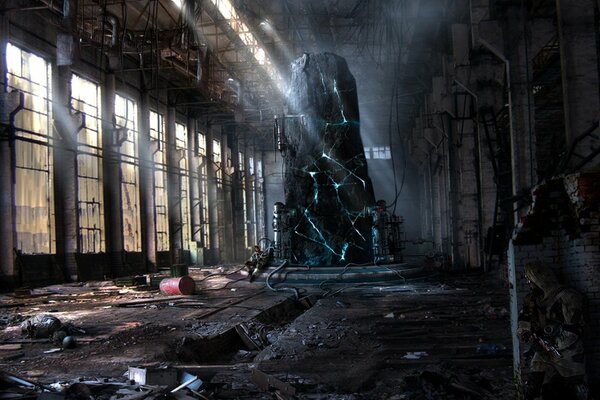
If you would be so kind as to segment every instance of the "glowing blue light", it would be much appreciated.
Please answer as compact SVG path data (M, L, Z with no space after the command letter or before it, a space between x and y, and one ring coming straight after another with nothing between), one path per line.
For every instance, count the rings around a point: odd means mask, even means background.
M345 258L346 252L349 247L349 243L346 242L343 247L342 250L340 258L340 261L345 261Z
M342 124L346 124L348 122L345 116L344 111L343 103L340 95L337 88L337 83L335 79L333 81L333 86L334 92L337 96L343 120Z

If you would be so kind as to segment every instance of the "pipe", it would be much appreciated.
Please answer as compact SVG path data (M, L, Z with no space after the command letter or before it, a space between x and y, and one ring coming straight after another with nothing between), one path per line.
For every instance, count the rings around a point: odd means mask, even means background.
M299 298L299 294L298 289L294 287L290 287L274 288L269 282L272 276L276 273L282 269L288 264L288 260L285 260L275 269L269 273L265 281L266 284L269 289L273 291L293 291L296 299L297 301Z
M40 0L45 6L53 11L57 12L64 16L65 14L65 7L64 3L69 1L67 0L63 0L63 5L62 7L58 5L55 1L51 0ZM68 11L68 7L67 5L67 9Z
M510 61L497 49L490 43L480 37L479 40L480 44L482 45L505 64L506 72L506 86L508 94L508 102L510 123L511 127L510 131L511 149L511 166L512 172L511 176L512 180L512 195L517 196L517 184L515 162L514 156L515 152L514 148L515 142L513 124L512 88L511 83ZM514 221L519 221L518 211L514 211Z

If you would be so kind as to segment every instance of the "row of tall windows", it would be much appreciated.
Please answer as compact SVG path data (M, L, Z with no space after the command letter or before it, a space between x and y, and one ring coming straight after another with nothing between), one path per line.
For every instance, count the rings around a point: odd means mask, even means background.
M99 85L74 74L71 83L71 109L85 114L85 127L78 133L77 150L77 178L78 228L79 248L82 253L96 253L105 251L103 194L102 179L102 150L101 111L100 104L101 94Z
M169 246L168 204L167 187L167 163L166 150L165 123L163 115L150 110L150 134L152 146L154 167L154 184L156 231L156 235L157 251L169 251Z
M190 232L190 212L189 189L189 180L188 157L187 151L188 147L188 143L187 126L176 122L176 130L175 145L178 162L178 168L177 175L179 179L179 184L180 192L178 195L180 206L181 216L180 214L183 245L183 250L189 250Z
M200 163L198 172L200 184L200 200L201 226L201 233L202 243L204 247L210 247L209 224L209 211L208 207L209 203L208 186L208 168L209 168L207 156L207 149L206 136L198 131L196 132L197 138L198 154L200 157Z
M15 169L15 207L17 248L26 253L51 253L55 251L56 239L54 235L53 167L53 143L51 131L51 67L44 59L24 51L8 43L7 48L7 81L9 90L20 90L24 95L24 106L15 116L14 127L16 140L13 153Z
M56 251L53 180L54 181L52 115L51 66L47 61L12 44L7 44L7 89L23 92L24 106L16 113L14 121L15 144L13 154L15 169L15 209L17 249L26 254L49 254ZM84 125L77 135L77 153L76 160L78 237L79 253L100 253L106 250L105 236L103 178L103 138L101 112L101 86L76 74L71 75L71 111L85 114ZM123 226L123 240L125 251L141 252L140 190L139 183L139 127L137 102L116 93L113 125L115 129L111 142L118 154ZM152 158L154 162L154 186L157 251L169 251L166 138L164 115L150 110L149 122ZM223 188L222 147L218 140L213 140L209 149L204 134L197 128L195 133L200 160L198 171L201 221L200 238L204 247L210 247L209 222L208 168L214 168L219 190ZM189 249L191 234L189 185L190 185L187 126L176 122L175 147L178 162L176 166L181 188L178 199L181 203L181 225L184 248ZM244 216L245 223L254 218L246 203L245 180L242 179ZM240 151L238 167L243 172L244 156ZM249 245L247 229L244 236L245 247ZM207 159L208 151L212 152L212 163ZM248 167L252 175L253 159Z

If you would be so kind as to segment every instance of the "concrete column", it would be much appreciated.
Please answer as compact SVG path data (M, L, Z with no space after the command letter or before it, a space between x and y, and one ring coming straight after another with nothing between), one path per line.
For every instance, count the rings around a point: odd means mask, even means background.
M461 268L464 266L464 258L460 246L460 236L461 223L459 206L460 196L460 159L458 153L457 144L459 132L456 131L454 123L450 122L448 132L449 139L447 145L448 145L447 183L449 207L449 219L448 221L450 229L449 236L451 246L450 250L452 255L452 262L454 267Z
M172 264L178 264L183 262L183 243L181 210L181 179L179 165L180 155L176 147L176 110L173 106L168 106L166 116L166 132L167 168L168 208L169 230L170 254Z
M235 224L233 210L233 196L232 192L233 188L233 177L228 174L228 157L229 139L234 135L231 133L232 125L225 125L223 128L221 143L222 149L221 160L223 183L223 200L222 204L224 221L220 221L223 231L223 239L222 253L225 261L233 261L235 258L235 241L233 233ZM231 161L233 163L233 153Z
M55 145L54 150L54 178L56 249L59 261L68 279L77 280L78 272L75 255L78 251L78 217L79 213L77 199L77 137L80 126L76 119L72 117L70 108L71 68L67 66L53 66L53 102L52 100Z
M530 85L532 73L532 56L529 52L528 45L530 39L525 6L509 6L507 12L507 23L505 29L506 41L506 51L508 62L508 80L510 115L513 195L518 195L528 191L537 181L535 162L535 145L533 93ZM522 208L515 216L517 218L526 212L526 208ZM515 203L514 208L521 206L523 204Z
M245 168L246 190L247 214L247 219L245 224L248 234L248 241L250 246L257 244L257 240L255 232L255 210L254 203L255 205L254 193L252 190L252 185L254 177L250 175L250 159L254 156L253 151L253 147L250 147L248 135L246 133L244 141L244 158Z
M419 224L420 228L418 237L425 237L429 218L429 208L427 202L419 202ZM418 172L419 190L419 197L422 199L427 199L428 183L426 178L426 174L422 169ZM419 166L423 167L426 166L422 164Z
M191 240L196 242L197 244L201 244L202 240L202 236L201 227L202 223L201 218L201 199L199 165L199 160L197 151L198 147L197 122L195 118L189 118L187 126L188 132L188 155L190 175L190 210Z
M598 49L597 2L589 0L556 0L560 45L566 142L568 149L575 139L591 127L594 121L598 121L600 108L598 60L599 56ZM595 129L596 137L588 136L577 145L574 156L570 160L569 166L571 170L577 168L594 149L598 149L599 143L598 129ZM600 155L582 166L582 170L589 171L600 164Z
M251 177L252 202L253 206L252 210L253 234L254 241L257 245L261 237L259 227L259 206L258 188L259 184L257 176L257 154L256 147L252 145L251 151L253 175Z
M216 172L216 168L213 151L213 139L218 138L213 131L213 126L208 126L206 131L207 175L208 199L209 221L209 229L210 249L209 247L210 262L214 264L219 262L219 249L220 245L219 240L219 232L218 193Z
M257 183L256 192L257 198L256 203L258 207L257 212L257 220L258 240L267 237L267 232L266 225L267 219L266 217L268 209L265 200L266 196L265 191L265 181L264 177L265 165L264 151L258 151L254 153L256 154L255 161L256 165L255 169L257 177ZM258 178L258 166L259 162L262 166L262 176ZM265 243L261 243L264 247Z
M455 244L459 248L461 263L467 268L473 268L481 266L479 254L480 248L480 210L479 197L478 144L473 120L459 120L469 117L470 102L474 100L468 95L466 113L458 112L459 119L455 125L455 140L457 156L456 172L459 186L457 210L459 214L453 222L458 225L458 238Z
M19 284L17 274L15 270L13 251L14 247L14 229L13 200L14 196L13 189L13 158L14 141L12 137L10 125L3 123L9 121L3 121L0 125L0 244L0 278L0 290L9 289ZM0 82L2 85L2 93L7 93L6 82L6 75L7 71L6 60L6 47L8 39L8 22L5 16L0 15Z
M139 173L140 181L140 198L142 251L145 257L147 271L152 272L157 272L156 220L155 213L154 184L154 174L153 151L156 149L151 145L149 123L149 107L150 101L148 92L144 90L141 95L141 99L139 111L139 134L138 138L140 153L140 169Z
M450 175L450 167L449 144L450 140L443 142L442 161L443 167L440 169L439 173L441 185L440 190L442 197L442 225L441 223L442 231L442 252L445 254L451 254L453 243L452 220L451 194Z
M219 126L214 126L212 130L213 139L218 141L220 144L221 157L219 158L213 155L213 167L215 170L215 184L214 186L216 202L215 200L216 223L212 224L212 216L211 219L211 223L217 236L216 247L216 254L218 254L219 262L223 262L226 256L225 252L225 248L228 244L225 240L225 232L224 225L229 222L224 219L224 211L225 173L224 171L225 165L223 161L223 155L225 148L223 145L222 132L223 128L220 124ZM220 181L218 175L221 175Z
M241 183L242 178L239 162L239 153L240 149L238 137L238 126L232 126L231 128L233 131L231 136L233 140L230 143L232 154L232 161L234 169L231 182L232 184L233 229L233 240L235 253L234 258L235 261L244 261L244 232L243 201Z
M436 250L441 250L442 246L442 228L441 224L442 214L441 208L442 206L441 201L442 199L440 185L439 162L441 161L439 151L438 151L435 163L432 165L431 170L432 216L433 221L433 239Z
M102 120L104 156L103 165L103 182L106 236L106 247L113 275L117 275L122 270L123 262L123 226L121 204L120 153L114 122L115 90L115 77L113 73L107 73L104 81L102 101Z

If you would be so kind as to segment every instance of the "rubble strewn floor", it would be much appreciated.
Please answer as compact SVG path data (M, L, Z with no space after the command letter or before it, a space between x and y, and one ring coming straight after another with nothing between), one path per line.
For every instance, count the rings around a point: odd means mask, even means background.
M297 302L289 292L271 292L260 282L250 283L239 273L205 278L196 270L197 294L192 296L165 296L144 288L119 288L108 282L54 286L36 290L26 298L4 296L1 300L0 337L0 369L38 382L51 383L61 380L108 377L121 381L129 366L170 366L202 378L205 398L250 399L286 398L286 389L293 390L300 399L456 399L514 398L507 291L487 276L440 277L429 282L408 282L394 286L356 285L340 286L324 292L315 287L308 287L308 297ZM50 314L86 332L76 335L77 347L64 350L50 340L24 338L19 324L27 318L42 313ZM260 384L272 387L272 392L265 392Z

